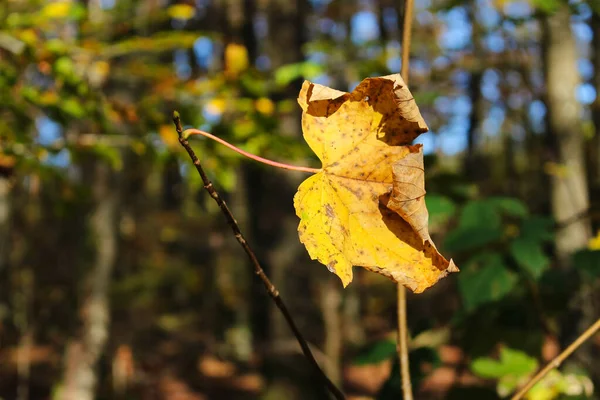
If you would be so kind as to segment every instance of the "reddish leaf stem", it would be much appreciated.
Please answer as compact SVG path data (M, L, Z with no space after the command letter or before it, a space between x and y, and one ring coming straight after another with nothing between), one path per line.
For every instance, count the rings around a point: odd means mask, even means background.
M245 151L214 135L210 133L201 130L190 128L183 131L183 136L186 138L192 135L202 135L219 143L246 157L271 166L283 169L305 172L316 174L322 170L308 167L296 166L269 160Z

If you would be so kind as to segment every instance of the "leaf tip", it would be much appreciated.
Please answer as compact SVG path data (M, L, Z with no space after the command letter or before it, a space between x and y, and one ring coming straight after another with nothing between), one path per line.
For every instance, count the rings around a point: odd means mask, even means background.
M449 264L447 270L448 274L449 273L459 272L460 271L458 267L456 265L452 259L450 259Z

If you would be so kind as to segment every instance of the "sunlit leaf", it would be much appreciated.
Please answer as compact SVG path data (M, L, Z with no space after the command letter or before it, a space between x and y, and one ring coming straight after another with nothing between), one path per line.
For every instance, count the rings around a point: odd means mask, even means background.
M410 146L412 140L427 129L412 96L399 75L366 79L350 94L305 81L298 100L303 110L302 124L305 139L322 163L322 169L301 184L294 198L296 213L300 218L299 235L310 256L327 266L329 270L339 276L345 287L352 279L352 265L361 266L390 278L405 285L415 292L421 292L457 268L438 252L429 236L427 224L428 214L424 200L424 181L422 149L420 145Z

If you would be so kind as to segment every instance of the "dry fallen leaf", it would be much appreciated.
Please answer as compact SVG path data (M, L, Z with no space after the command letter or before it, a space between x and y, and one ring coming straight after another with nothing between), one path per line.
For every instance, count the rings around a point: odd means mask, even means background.
M427 212L424 201L423 159L421 145L409 145L418 135L427 131L427 127L410 92L400 76L396 75L366 79L350 94L305 81L298 100L303 110L302 125L306 141L322 162L322 170L304 181L300 186L294 200L296 211L301 220L298 229L301 242L305 245L311 257L318 260L339 276L345 286L352 281L352 265L358 265L384 275L406 286L415 292L421 292L457 268L452 261L448 262L436 249L427 232Z

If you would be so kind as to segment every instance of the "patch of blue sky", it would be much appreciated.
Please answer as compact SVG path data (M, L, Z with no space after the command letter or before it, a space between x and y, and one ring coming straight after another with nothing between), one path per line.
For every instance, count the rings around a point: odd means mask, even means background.
M498 86L500 80L500 76L497 70L491 69L486 69L483 74L482 78L481 87L481 92L484 98L489 101L493 103L498 101L501 97L500 92Z
M348 34L346 26L342 23L340 22L336 22L331 28L329 33L334 40L339 42L343 41L347 38Z
M534 132L539 134L545 131L545 117L547 112L547 108L543 102L539 100L533 100L529 105L528 110L528 114L530 122L531 127Z
M439 43L441 47L450 50L457 50L465 48L471 41L471 37L472 27L468 20L468 16L464 7L455 7L448 11L440 14L440 18L445 22L446 30L439 38Z
M43 146L50 146L58 140L62 139L63 134L63 130L62 126L46 116L36 118L35 124L38 132L36 142ZM49 153L47 157L42 162L43 164L56 167L67 167L70 163L70 152L66 149L62 149L56 153Z
M396 72L401 70L401 58L398 56L392 56L394 57L389 57L386 62L386 67L387 67L389 71L394 71Z
M505 49L505 40L501 33L497 31L491 32L485 36L485 46L491 51L497 53L503 52Z
M212 107L203 107L202 111L202 115L205 121L206 121L206 125L209 127L216 124L220 122L222 117L222 113L214 110Z
M318 28L321 34L330 34L332 30L336 24L332 19L328 18L320 18L318 21Z
M261 71L266 71L270 70L271 66L271 61L269 57L265 54L260 54L256 59L255 64L257 69Z
M388 55L386 62L386 66L389 71L400 71L401 65L401 60L400 56L401 52L401 46L398 40L391 40L386 43L386 51Z
M436 136L433 132L429 131L418 136L414 141L413 144L423 144L423 154L430 154L434 152L436 148Z
M509 20L504 20L501 25L502 29L511 34L516 32L516 27L515 23Z
M576 9L577 9L577 13L576 13L571 17L580 20L585 20L589 19L592 15L592 10L588 3L585 1L579 1L577 2L572 2Z
M432 4L431 5L431 0L420 0L416 2L415 6L415 10L418 12L424 10L430 9Z
M36 142L43 146L49 146L58 140L62 138L63 131L62 126L46 116L36 118L35 123L38 134L36 138Z
M351 21L351 40L357 44L363 44L367 42L375 40L379 38L379 26L377 17L372 11L359 11L352 16Z
M477 0L476 17L479 23L486 28L489 29L497 27L500 22L501 17L497 10L490 0Z
M382 11L382 19L385 31L392 32L398 30L398 16L395 9L391 7L385 7Z
M187 50L183 49L179 49L174 51L174 62L175 70L177 75L180 79L185 80L191 76L192 70L190 63L190 58Z
M587 23L583 22L574 22L571 24L571 28L574 34L577 39L586 43L590 42L593 37L593 33L590 27Z
M328 54L322 51L313 51L307 55L307 61L319 64L322 64L326 62L328 58Z
M69 149L64 148L57 152L53 154L49 154L46 159L42 161L43 164L55 167L62 168L68 167L71 163L71 159Z
M418 75L424 76L429 74L431 70L431 64L425 60L421 59L415 59L411 61L410 66L411 73L415 73L413 74Z
M378 58L381 54L382 53L382 49L380 46L376 45L371 45L373 46L368 46L362 49L361 50L361 54L367 59L374 59Z
M470 83L471 75L468 71L461 69L457 69L451 74L450 79L454 84L456 87L465 89L468 85Z
M491 107L482 124L482 132L484 135L493 137L498 135L504 121L506 113L503 107L495 105Z
M104 10L109 10L114 8L116 4L116 0L100 0L99 3L100 8Z
M206 37L200 37L193 43L193 51L195 56L196 62L200 67L207 70L212 63L214 55L214 46L212 40Z
M543 71L537 69L530 72L530 76L529 78L531 83L533 87L538 88L543 88L545 87L545 83Z
M576 90L576 97L579 102L585 105L591 104L595 101L597 94L594 86L588 83L583 83L578 86Z
M594 68L593 64L589 59L585 58L580 58L577 60L577 64L578 70L583 80L591 80L594 75Z
M253 23L254 33L257 39L261 39L265 38L268 34L269 30L268 21L264 13L257 13L253 19Z
M465 95L455 96L452 102L452 112L457 116L467 116L471 113L472 105L469 96Z
M430 25L434 24L435 20L434 16L430 11L424 10L425 11L418 12L416 15L416 20L419 26L423 26Z
M448 68L451 64L451 59L444 55L442 55L435 58L432 63L432 67L435 69L444 69Z
M314 83L319 84L330 87L333 83L332 77L325 73L317 76L310 80Z
M332 0L310 0L310 2L315 10L315 11L320 12L324 11L327 6Z
M452 99L446 96L438 96L434 101L434 108L440 113L444 115L448 115L452 110Z
M449 124L441 128L438 134L437 140L439 148L447 155L454 155L463 151L467 148L467 138L466 131L468 128L468 117L460 116L456 116L450 119Z
M510 1L504 3L503 12L509 17L516 18L520 18L524 19L529 17L532 15L533 9L527 1Z

